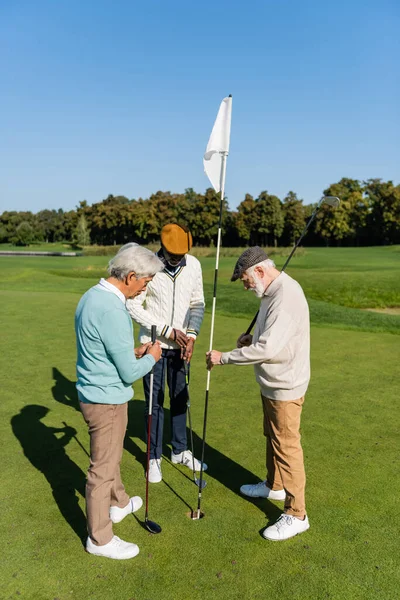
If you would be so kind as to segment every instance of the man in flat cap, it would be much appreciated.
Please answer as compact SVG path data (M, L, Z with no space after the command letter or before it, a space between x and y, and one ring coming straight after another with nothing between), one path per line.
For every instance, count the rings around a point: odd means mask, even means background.
M308 305L301 286L287 274L279 271L261 248L256 246L247 249L238 259L231 280L241 279L246 290L253 291L261 301L253 336L242 334L237 341L237 348L229 352L210 351L207 355L207 365L209 369L216 365L254 365L256 379L261 389L264 418L264 434L266 438L266 461L267 475L266 480L255 484L244 485L239 489L244 495L284 501L284 511L276 523L263 530L264 538L276 541L284 540L307 530L309 526L305 505L305 475L303 455L300 439L300 420L303 402L310 378L310 357L309 314Z
M164 270L156 275L144 292L131 301L127 301L127 308L131 316L141 327L139 336L141 343L147 343L150 339L151 324L157 327L157 338L162 348L162 359L154 366L153 404L150 449L149 482L156 483L162 481L162 472L161 467L164 419L164 400L165 378L167 378L170 400L172 463L181 464L197 471L201 469L201 464L187 448L186 415L188 396L186 381L185 361L188 369L193 352L194 345L202 323L205 308L201 266L199 261L188 253L192 246L192 237L190 232L185 226L173 223L163 226L161 233L161 247L157 254L164 264ZM143 380L146 400L146 423L149 403L150 376L146 375ZM208 467L204 464L203 471Z

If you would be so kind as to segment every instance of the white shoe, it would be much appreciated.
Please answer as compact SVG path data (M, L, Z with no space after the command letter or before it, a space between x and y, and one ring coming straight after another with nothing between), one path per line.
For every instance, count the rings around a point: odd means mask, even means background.
M187 467L192 470L199 471L201 470L201 462L193 457L192 451L186 450L177 455L172 452L171 457L171 462L174 464L181 464ZM208 467L204 462L203 465L203 471L206 471ZM194 460L194 466L192 465Z
M265 481L255 484L241 485L240 492L245 495L249 497L256 497L267 498L271 500L285 500L286 496L285 490L271 490Z
M88 536L86 546L86 551L91 554L119 560L129 559L135 557L139 552L139 548L136 544L123 541L118 536L113 536L112 540L108 543L97 547Z
M161 460L163 459L159 458L161 459L150 459L149 464L149 470L148 479L150 483L157 483L162 481Z
M110 518L113 523L118 523L124 519L127 515L135 512L140 509L143 504L142 499L138 496L134 496L136 497L131 497L129 503L123 508L118 507L114 506L110 508Z
M287 514L282 514L275 524L266 528L262 534L264 538L273 541L280 541L288 539L297 535L305 531L310 527L307 515L304 520L298 518Z

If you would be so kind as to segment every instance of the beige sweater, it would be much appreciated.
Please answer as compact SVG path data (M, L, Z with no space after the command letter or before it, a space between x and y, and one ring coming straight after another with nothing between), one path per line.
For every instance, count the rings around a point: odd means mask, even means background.
M252 345L242 348L223 353L221 358L222 364L230 364L243 365L253 364L257 381L260 386L262 395L275 400L295 400L303 396L307 389L310 377L310 351L309 312L308 305L301 286L293 279L283 272L270 284L261 300L260 309L255 328Z

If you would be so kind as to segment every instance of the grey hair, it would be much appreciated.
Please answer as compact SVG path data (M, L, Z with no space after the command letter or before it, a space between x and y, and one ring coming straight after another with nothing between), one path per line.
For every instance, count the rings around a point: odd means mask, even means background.
M272 268L276 266L275 265L274 261L270 259L265 259L267 260L262 261L251 267L250 267L246 270L246 274L251 277L253 277L255 269L255 268L260 266L266 269Z
M117 254L109 261L108 268L109 275L119 280L123 280L130 272L134 272L137 278L150 277L163 270L164 265L160 259L152 252L136 243L128 243L121 247Z

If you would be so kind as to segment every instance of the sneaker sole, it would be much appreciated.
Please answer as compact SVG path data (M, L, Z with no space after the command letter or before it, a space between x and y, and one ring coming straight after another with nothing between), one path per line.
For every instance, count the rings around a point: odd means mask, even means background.
M162 481L162 476L160 476L159 480L158 478L156 479L151 479L149 476L149 483L158 483ZM146 473L145 475L145 479L147 477Z
M266 537L263 535L262 537L267 540L269 541L278 542L282 542L293 538L300 534L301 534L307 531L310 527L309 525L307 528L302 531L298 532L295 534L287 538L281 539L270 538Z
M250 495L245 492L241 490L240 489L240 493L248 498L259 498L271 500L276 501L284 502L286 498L273 498L269 496L255 495Z
M112 559L115 560L127 560L136 557L139 553L139 547L136 552L130 556L119 556L119 557L107 555L99 553L92 552L85 548L85 551L89 554L95 556Z

